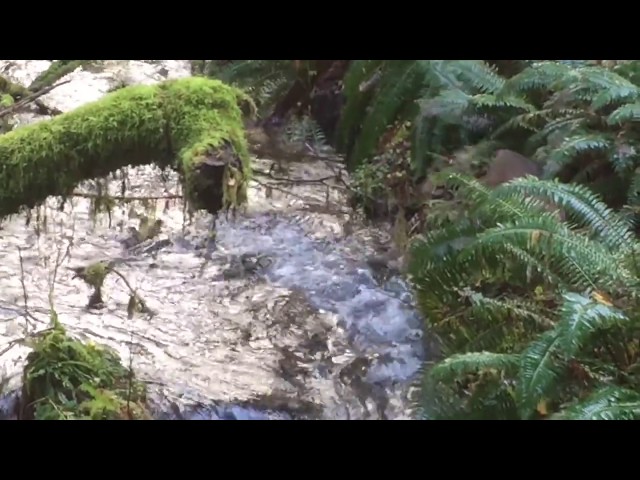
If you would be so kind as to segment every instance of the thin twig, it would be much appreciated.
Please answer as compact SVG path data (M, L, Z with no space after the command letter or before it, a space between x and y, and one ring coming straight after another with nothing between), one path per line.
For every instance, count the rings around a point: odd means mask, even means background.
M131 331L129 347L129 365L128 380L127 403L127 413L129 420L133 420L131 412L130 403L132 394L133 384L133 355L134 333L133 328L131 328Z
M124 275L117 270L112 267L108 267L109 272L112 272L122 279L126 286L134 296L138 302L139 302L143 312L153 316L155 312L149 308L143 300L138 294L136 290L133 288Z
M49 332L54 330L53 326L45 329L32 333L20 338L12 340L6 343L6 347L0 350L0 357L6 353L10 350L15 346L20 344L24 344L27 340L32 339Z
M301 196L283 188L267 183L262 182L254 178L251 180L260 186L281 192L303 201L307 201L308 200Z
M50 278L48 299L51 312L55 311L54 300L54 293L55 285L59 268L66 259L70 257L70 253L73 243L73 231L72 234L72 238L67 245L67 247L63 255L61 245L58 246L54 268L52 274ZM75 223L74 228L75 230ZM62 228L62 222L61 225Z
M332 175L315 179L293 179L289 177L277 177L272 174L271 171L267 172L262 171L257 169L252 169L252 172L279 182L297 184L310 184L317 183L324 184L326 181L336 179L336 176Z
M161 200L182 199L185 198L181 195L175 195L153 196L123 196L121 195L117 196L107 195L109 199L121 201L136 201L157 200ZM90 193L74 192L67 196L93 199L94 198L102 198L106 196L104 195Z
M25 335L29 334L28 333L29 326L29 318L30 314L28 306L28 295L26 287L25 280L24 262L22 254L22 250L21 247L18 247L20 267L20 280L23 292L23 296L25 316Z
M72 80L66 80L44 88L43 89L24 98L10 106L0 111L0 117L13 113L18 110L22 107L30 103L34 102L40 97L48 93L54 89L60 86L70 82Z

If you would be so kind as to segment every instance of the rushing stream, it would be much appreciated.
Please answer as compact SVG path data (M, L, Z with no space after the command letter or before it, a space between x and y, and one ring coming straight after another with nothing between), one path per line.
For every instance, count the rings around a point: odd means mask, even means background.
M350 419L410 419L408 393L424 356L421 321L411 306L409 290L400 278L380 280L367 268L366 258L388 241L387 233L360 225L345 207L344 194L337 182L308 182L335 174L336 164L319 161L288 165L288 177L307 180L305 184L284 184L257 177L250 191L248 211L233 219L218 218L215 241L208 234L210 218L197 214L191 223L178 200L160 200L145 208L140 203L116 208L111 215L111 227L106 213L90 218L90 200L78 195L60 212L57 199L50 199L45 229L34 216L28 228L23 214L3 223L0 237L0 343L4 344L47 325L48 297L58 252L70 254L56 272L54 298L59 318L72 335L113 346L148 384L156 402L158 418L219 419L278 419L301 418ZM73 279L73 268L102 259L117 260L117 268L156 314L127 319L128 290L119 277L108 276L104 291L104 309L85 309L90 290L80 279ZM175 176L147 167L129 170L126 196L178 195ZM138 227L138 216L151 213L164 222L159 236L127 249L127 227ZM10 389L17 387L27 348L17 344L0 357ZM269 162L256 160L257 171L269 171ZM27 293L28 322L24 314L24 289ZM114 181L110 188L119 195L120 183ZM81 189L88 194L93 190L89 183Z

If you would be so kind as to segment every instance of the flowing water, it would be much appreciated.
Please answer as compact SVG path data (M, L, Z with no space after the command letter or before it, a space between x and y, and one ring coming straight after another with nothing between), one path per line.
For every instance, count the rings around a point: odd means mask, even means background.
M48 298L52 284L58 317L72 335L114 347L149 385L159 418L216 419L268 419L311 418L317 419L410 418L408 394L424 355L420 319L412 308L410 291L399 277L378 281L367 268L365 259L389 240L386 232L360 225L345 206L344 192L337 181L312 182L308 180L331 177L338 167L334 162L315 161L288 165L288 177L306 181L296 185L257 177L250 190L249 209L235 219L218 219L215 242L208 233L210 218L198 214L190 222L179 200L146 201L116 208L110 219L104 214L91 218L89 199L78 195L60 212L57 199L50 199L45 227L34 216L28 228L23 215L3 223L0 238L0 342L4 344L47 326ZM90 288L74 276L72 268L103 259L116 260L117 268L155 313L127 319L128 288L117 275L106 278L103 309L86 309ZM178 194L175 175L147 167L129 170L126 196L168 196ZM141 215L153 215L164 222L159 236L127 250L127 227L137 226ZM28 348L16 344L0 357L10 388L16 387ZM269 171L269 162L256 159L257 171ZM55 263L59 253L70 253L56 272ZM120 194L118 182L112 183L113 194ZM30 319L25 319L24 291ZM81 190L90 194L92 187L88 183Z

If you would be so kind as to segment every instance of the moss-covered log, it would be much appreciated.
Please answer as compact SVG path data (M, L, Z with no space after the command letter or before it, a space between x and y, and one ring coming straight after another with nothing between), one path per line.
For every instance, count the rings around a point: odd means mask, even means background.
M106 175L122 167L154 163L162 168L171 166L181 173L187 199L193 208L206 210L213 213L244 203L250 170L243 115L252 104L250 100L242 91L216 80L204 78L187 78L167 81L153 86L132 86L118 90L97 101L49 120L26 126L0 136L0 217L18 212L21 207L34 207L53 195L66 196L81 181Z

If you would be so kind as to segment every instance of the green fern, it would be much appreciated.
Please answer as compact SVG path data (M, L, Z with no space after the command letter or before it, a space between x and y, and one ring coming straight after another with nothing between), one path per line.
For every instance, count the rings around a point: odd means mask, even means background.
M628 322L628 318L619 310L611 306L603 304L574 293L567 293L564 297L564 301L560 310L561 322L557 325L558 339L558 346L565 356L571 358L575 357L588 346L592 336L605 329Z
M393 61L386 65L385 72L376 95L371 103L369 112L362 124L362 129L359 134L352 154L348 159L348 166L350 170L358 166L368 157L372 155L375 151L381 136L385 132L386 128L398 118L397 116L407 102L411 102L415 99L423 84L425 72L428 67L428 61L406 61Z
M635 103L626 104L619 107L610 114L607 118L607 123L610 125L621 125L628 122L635 122L640 121L640 103L634 102Z
M617 387L609 386L595 392L583 401L575 403L552 417L553 419L574 420L636 420L640 419L640 394L632 390Z
M436 382L450 382L461 376L471 373L475 373L480 370L486 370L490 369L503 371L508 374L514 374L518 372L519 366L519 355L498 354L489 352L474 352L472 353L454 355L433 367L429 373L429 380Z
M533 91L545 91L557 89L560 82L566 81L567 77L576 75L577 68L558 62L547 61L534 64L519 74L506 81L503 91L505 93L513 93L522 92L527 93Z
M360 130L362 122L367 114L366 108L374 93L370 90L364 93L361 92L361 88L365 82L382 69L385 61L381 60L354 60L350 67L344 79L344 87L343 92L346 99L346 103L341 114L338 130L338 148L342 151L348 152L350 143Z
M630 342L634 334L611 336L612 332L623 332L635 324L607 299L607 293L628 292L630 300L638 298L639 287L635 259L639 249L628 221L608 207L586 187L530 178L517 179L491 191L464 175L446 174L447 184L456 188L463 207L469 206L466 222L432 231L414 243L411 253L410 273L421 309L429 318L430 331L443 341L444 351L455 355L426 373L422 402L426 418L478 418L469 405L477 405L484 418L506 418L510 405L517 407L519 418L527 419L546 415L548 409L556 408L575 396L574 386L570 364L590 369L592 378L607 382L614 373L603 352L620 350L613 342ZM454 377L485 368L482 359L500 358L520 357L518 372L501 370L515 384L514 403L495 401L506 393L489 381L494 387L461 394L451 383ZM563 223L554 213L542 211L546 201L564 209L572 224ZM518 285L538 285L535 293L521 290ZM587 292L593 295L592 299L571 291ZM426 395L441 395L439 399L431 401ZM450 409L442 403L446 400L451 403ZM469 349L486 350L481 353Z
M534 196L552 203L561 208L568 214L575 225L581 228L588 228L594 238L600 241L614 252L625 248L634 242L634 235L631 224L607 206L601 199L585 186L572 184L563 184L556 181L542 181L528 177L518 179L503 185L494 191L495 199L512 200L526 196Z
M538 339L530 344L521 355L520 371L516 389L516 393L521 417L525 419L531 418L540 402L550 396L554 388L562 375L564 367L560 362L562 358L558 358L558 333L553 330L545 333Z

